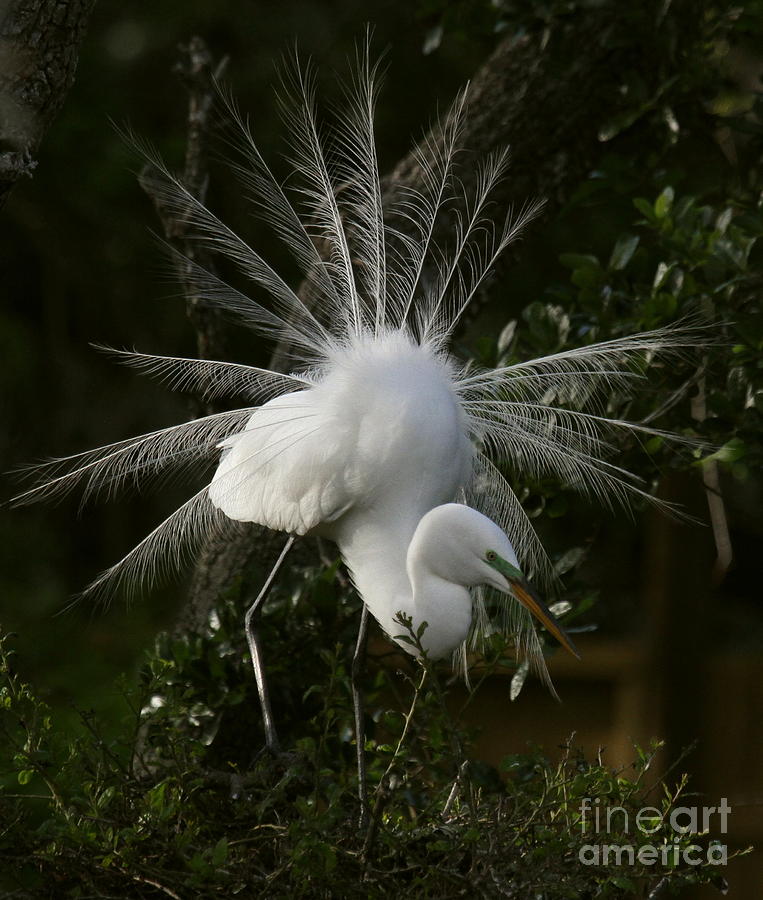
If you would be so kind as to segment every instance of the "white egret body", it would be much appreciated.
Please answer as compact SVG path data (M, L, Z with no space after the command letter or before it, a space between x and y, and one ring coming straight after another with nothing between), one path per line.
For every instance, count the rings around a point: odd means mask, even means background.
M393 616L402 609L411 615L411 583L405 567L410 543L424 512L455 498L470 480L473 451L464 414L452 386L452 366L401 332L390 332L382 337L364 340L333 354L325 377L312 388L273 399L252 415L243 431L223 441L223 457L210 485L209 498L227 517L301 535L313 531L336 541L365 603L385 631L392 635L401 631ZM467 636L471 613L471 600L466 625L444 649L439 638L437 657L457 647ZM423 642L429 650L437 617L433 616Z

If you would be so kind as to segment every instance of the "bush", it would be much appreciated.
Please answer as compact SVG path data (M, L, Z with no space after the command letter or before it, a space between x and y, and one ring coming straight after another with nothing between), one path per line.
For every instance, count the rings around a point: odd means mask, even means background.
M469 737L450 717L437 673L428 665L401 676L380 665L367 678L367 708L373 710L366 749L371 816L361 829L347 660L339 647L330 651L304 639L305 615L283 593L266 618L266 644L282 660L300 659L300 667L282 666L273 680L284 708L303 714L290 721L294 750L277 756L261 751L250 725L257 707L237 618L231 602L213 614L207 633L179 639L161 638L134 684L123 678L118 687L126 712L122 728L106 736L94 714L82 712L77 730L59 730L48 706L14 672L9 635L2 642L0 794L0 897L386 897L403 890L413 897L525 897L648 896L659 885L676 890L688 884L723 882L715 865L687 863L682 852L699 841L706 861L709 836L679 836L668 826L669 811L680 805L685 779L672 788L649 781L657 745L637 752L632 768L616 773L567 745L558 764L537 751L505 758L500 774L471 757ZM595 860L596 837L592 809L621 807L620 832L608 832L606 842L633 847L635 865L620 866L617 858ZM656 805L653 834L632 828L640 808ZM645 845L670 849L655 865L638 863L638 850ZM290 683L312 673L318 678L312 687ZM351 622L352 608L339 606L336 619ZM507 650L496 646L495 665Z

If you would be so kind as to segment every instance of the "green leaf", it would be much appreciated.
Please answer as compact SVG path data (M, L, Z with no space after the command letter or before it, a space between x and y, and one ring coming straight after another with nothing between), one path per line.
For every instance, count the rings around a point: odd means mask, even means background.
M615 245L612 252L609 263L609 268L619 271L625 268L630 261L639 243L640 239L638 235L626 234L619 239Z
M337 864L336 853L333 847L326 843L322 842L318 847L319 852L322 853L324 869L326 872L330 872L335 869Z
M566 267L574 270L581 268L591 268L600 269L601 265L597 257L593 255L573 253L562 253L559 257L560 263Z
M703 458L699 463L703 465L711 461L716 461L726 463L733 463L743 458L747 454L747 449L743 440L739 438L733 438L716 451L708 456Z
M444 30L441 21L431 28L426 32L422 52L424 55L428 55L438 49L442 41Z
M586 551L584 547L573 547L566 551L554 564L554 573L559 576L564 574L576 567L585 555Z
M660 288L664 283L671 271L675 263L668 264L661 260L657 267L653 282L653 287L656 289Z
M211 860L213 866L218 867L222 866L226 861L228 854L228 844L227 839L224 835L217 843L212 851Z
M635 894L639 890L636 886L636 882L634 881L626 875L615 875L614 877L609 879L609 883L614 887L618 888L622 891L626 891L630 894Z
M498 338L497 345L497 350L499 354L503 354L510 346L514 338L517 326L517 320L510 320L502 330Z
M634 198L633 203L637 210L643 214L650 223L654 223L657 221L652 204L644 198Z
M544 349L551 348L555 349L563 345L567 338L570 326L569 316L561 306L553 304L545 304L536 301L528 305L523 312L523 316L528 323L530 332L535 341ZM576 274L582 270L576 270Z
M644 304L643 313L644 318L648 325L667 319L674 315L677 309L678 301L676 297L671 293L664 291L660 291L648 298Z
M626 876L615 876L609 879L609 883L618 888L633 894L637 893L637 887L634 881Z
M660 194L654 204L654 212L657 219L661 220L665 219L671 210L674 198L674 189L668 185Z
M572 604L567 600L560 600L550 605L549 609L553 616L559 619L568 613L572 608Z
M718 216L716 220L715 227L721 234L725 233L732 219L733 213L733 208L725 208Z
M521 691L529 672L529 660L525 659L520 664L513 676L510 685L510 700L513 701L517 699Z
M557 518L563 516L567 511L569 507L569 503L568 498L562 493L556 495L547 507L546 512L550 518Z
M112 785L107 787L96 797L95 804L98 809L101 810L105 809L109 804L113 798L116 792L116 788Z
M29 783L32 779L34 775L34 770L30 769L25 769L18 772L17 778L20 785L25 785Z
M582 267L573 271L571 278L572 283L582 289L596 289L599 283L601 276L601 270L597 268L587 267Z
M626 130L638 120L644 113L649 108L649 104L633 109L629 110L614 117L600 127L598 134L598 138L600 142L605 143L611 140L619 134Z

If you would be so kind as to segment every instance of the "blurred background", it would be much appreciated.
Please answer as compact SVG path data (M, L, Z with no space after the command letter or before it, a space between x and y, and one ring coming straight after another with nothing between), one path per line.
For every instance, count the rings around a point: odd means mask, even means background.
M633 324L650 327L689 311L697 297L713 305L727 347L707 364L705 422L685 397L657 424L704 433L718 450L721 489L734 562L719 572L700 466L690 457L654 452L641 472L665 498L682 504L697 521L679 521L648 511L603 513L550 484L517 488L565 577L566 595L576 606L582 663L553 657L551 669L564 703L559 707L534 683L509 707L507 678L490 681L470 707L475 723L486 722L479 749L489 763L536 742L551 751L571 734L592 753L601 745L612 766L630 762L633 742L665 737L667 762L696 740L696 749L681 763L710 804L728 797L733 846L763 841L763 614L758 561L762 546L760 442L763 405L763 327L760 316L761 163L760 88L763 3L740 3L732 18L723 4L703 3L698 14L705 64L681 49L681 4L675 4L657 47L612 47L624 105L620 117L602 119L590 108L590 128L598 134L602 152L559 208L530 227L506 276L491 285L477 314L458 337L460 352L492 365L503 354L537 353L576 341L593 320L617 333L595 307L614 291L636 297ZM161 230L151 204L136 183L139 162L114 128L126 126L156 146L171 166L183 165L187 94L173 71L179 45L201 34L217 59L229 56L227 78L267 158L284 153L275 93L278 63L294 44L320 65L325 91L332 95L368 19L374 26L373 46L386 54L377 123L381 170L387 173L507 35L572 26L604 3L462 2L295 2L170 2L130 5L101 0L92 15L73 88L41 147L37 172L17 185L0 217L0 400L3 404L0 461L4 472L49 456L61 456L189 418L191 402L97 354L89 341L177 356L194 356L197 338L152 232ZM117 600L107 611L80 606L55 615L101 570L121 557L187 494L179 487L79 509L77 502L0 512L0 625L15 632L18 666L66 717L75 705L110 715L115 675L136 670L143 651L179 615L186 585L173 582L129 608ZM236 186L219 167L212 170L209 204L265 254L278 254L266 232L243 206ZM760 854L739 862L735 897L760 896ZM239 359L263 365L273 349L238 336L230 341ZM661 54L660 86L650 82L652 55ZM674 274L660 282L655 273L663 259ZM2 496L14 494L14 483L6 476ZM639 448L622 449L629 466ZM657 407L666 394L641 399Z

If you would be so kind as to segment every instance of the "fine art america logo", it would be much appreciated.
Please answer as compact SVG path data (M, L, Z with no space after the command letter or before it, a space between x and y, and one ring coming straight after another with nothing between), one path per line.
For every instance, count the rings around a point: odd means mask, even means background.
M584 833L600 840L607 835L625 836L638 834L655 837L655 843L613 843L605 842L585 844L579 849L579 861L585 865L651 865L676 866L682 862L689 865L726 865L728 855L727 844L712 842L706 847L688 840L689 836L705 834L712 828L716 833L727 834L728 816L731 810L726 798L721 798L720 806L690 807L675 807L667 814L654 807L643 807L634 814L619 806L602 807L599 799L583 798L581 805L581 827Z

